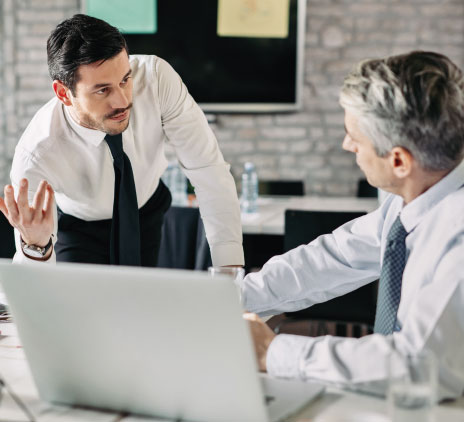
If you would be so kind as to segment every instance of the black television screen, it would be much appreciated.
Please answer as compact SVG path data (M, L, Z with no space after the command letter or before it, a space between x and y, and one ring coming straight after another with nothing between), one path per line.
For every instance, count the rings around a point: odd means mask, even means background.
M300 107L302 75L305 10L305 0L289 0L288 36L281 38L218 36L218 0L158 0L156 4L157 32L145 34L124 33L131 54L154 54L168 61L180 75L194 98L206 112L271 112L296 110Z

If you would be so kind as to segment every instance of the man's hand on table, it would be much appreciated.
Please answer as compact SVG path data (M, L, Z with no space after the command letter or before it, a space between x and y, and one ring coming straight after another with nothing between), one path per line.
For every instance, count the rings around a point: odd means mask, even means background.
M267 372L266 364L267 352L270 345L276 335L263 320L259 318L256 314L252 313L244 313L243 317L247 320L250 328L253 340L259 368L260 371Z

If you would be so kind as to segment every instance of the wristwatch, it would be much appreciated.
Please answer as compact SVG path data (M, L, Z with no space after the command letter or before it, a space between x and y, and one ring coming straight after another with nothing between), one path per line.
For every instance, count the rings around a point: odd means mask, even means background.
M28 257L32 259L41 260L46 256L53 244L52 241L52 237L50 237L50 239L48 243L43 247L42 247L35 245L30 245L26 244L22 238L21 236L21 245L23 253Z

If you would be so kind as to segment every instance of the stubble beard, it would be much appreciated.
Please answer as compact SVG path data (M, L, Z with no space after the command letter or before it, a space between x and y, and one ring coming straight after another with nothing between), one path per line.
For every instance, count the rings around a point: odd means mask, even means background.
M118 128L113 128L105 124L105 121L110 119L111 117L122 113L132 108L132 102L127 108L123 109L119 109L105 116L99 121L91 117L90 114L84 113L81 112L79 120L81 125L85 127L103 132L109 135L116 135L121 133L125 131L128 127L131 113L130 112L126 120L120 122Z

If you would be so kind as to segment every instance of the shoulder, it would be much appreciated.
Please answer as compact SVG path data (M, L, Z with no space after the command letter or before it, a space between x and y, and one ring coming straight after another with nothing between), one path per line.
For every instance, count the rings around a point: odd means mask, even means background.
M459 225L464 231L464 185L461 188L449 194L438 203L434 210L434 214L436 218L440 221L454 226Z
M58 137L62 136L67 126L62 106L62 105L56 97L48 102L37 111L26 128L18 143L18 147L19 147L32 153L39 153L41 150L49 148Z
M178 75L170 64L165 60L155 55L131 55L129 59L133 75L134 82L146 80L150 80L155 81L164 78L171 78L179 79Z
M55 97L48 102L38 110L29 123L16 146L15 152L12 165L11 175L13 180L15 175L22 177L28 170L41 167L47 162L47 157L56 153L59 140L67 136L68 129L61 102Z

